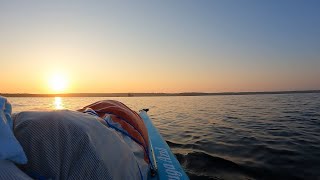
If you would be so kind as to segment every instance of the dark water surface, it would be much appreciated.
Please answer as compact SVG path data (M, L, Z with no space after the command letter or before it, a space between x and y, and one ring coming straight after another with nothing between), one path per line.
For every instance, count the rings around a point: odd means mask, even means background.
M142 97L106 98L119 100L135 110L150 108L149 115L185 169L191 179L320 179L320 94L315 94L251 95L227 96L172 97ZM73 98L8 98L13 105L14 111L54 109L68 108L74 110L91 103L105 98Z

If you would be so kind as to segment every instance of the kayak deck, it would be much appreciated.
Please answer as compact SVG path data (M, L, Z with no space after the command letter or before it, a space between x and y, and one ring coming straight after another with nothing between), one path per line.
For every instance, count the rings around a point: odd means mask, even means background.
M147 179L154 180L162 180L173 179L178 180L183 179L189 179L188 177L182 168L178 160L177 160L167 144L153 124L148 115L146 111L148 110L141 110L139 114L144 121L148 131L148 135L150 140L150 158L156 170L156 175L152 177L150 173Z

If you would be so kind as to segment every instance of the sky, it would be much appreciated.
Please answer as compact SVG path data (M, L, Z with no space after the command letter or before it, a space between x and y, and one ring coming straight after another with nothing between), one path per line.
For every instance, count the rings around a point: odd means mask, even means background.
M306 0L270 0L266 1L246 0L196 0L126 1L91 1L73 0L67 1L57 0L53 1L33 0L28 1L0 0L0 93L79 93L100 92L104 93L127 92L220 92L298 90L320 89L320 1ZM59 84L52 84L53 79L63 82L63 87L58 89Z

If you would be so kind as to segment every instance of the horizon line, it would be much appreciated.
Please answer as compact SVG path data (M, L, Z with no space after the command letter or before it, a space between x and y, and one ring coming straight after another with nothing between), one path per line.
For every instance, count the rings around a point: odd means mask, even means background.
M245 95L266 94L285 94L306 93L320 93L320 90L289 90L285 91L252 91L230 92L189 92L167 93L160 92L154 93L155 92L140 93L136 93L132 92L124 93L52 93L48 94L42 93L0 93L0 96L11 97L135 97L156 96L203 96L224 95Z

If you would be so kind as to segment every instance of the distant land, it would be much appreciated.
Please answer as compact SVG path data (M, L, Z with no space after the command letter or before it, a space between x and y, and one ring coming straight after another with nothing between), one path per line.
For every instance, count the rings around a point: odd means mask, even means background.
M0 93L1 96L8 97L142 97L163 96L206 96L227 95L247 95L268 94L287 94L308 93L320 93L320 90L306 90L302 91L273 91L251 92L226 92L212 93L194 92L172 93L75 93L53 94L40 94L18 93Z

